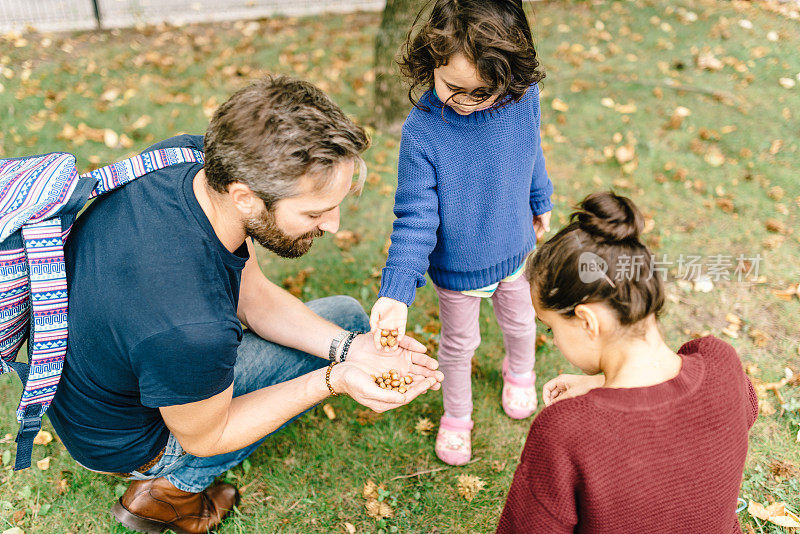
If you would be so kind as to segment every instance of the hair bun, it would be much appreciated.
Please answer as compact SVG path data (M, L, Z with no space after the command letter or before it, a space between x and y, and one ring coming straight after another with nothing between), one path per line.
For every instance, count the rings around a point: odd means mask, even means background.
M605 242L618 242L638 239L644 227L644 218L631 199L608 192L598 192L587 196L581 203L572 217L577 220L581 229Z

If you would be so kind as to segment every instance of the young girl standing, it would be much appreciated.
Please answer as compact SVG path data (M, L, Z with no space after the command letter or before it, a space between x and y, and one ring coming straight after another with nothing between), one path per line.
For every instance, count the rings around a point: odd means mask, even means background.
M533 422L497 531L501 534L670 532L719 534L742 533L735 511L748 445L748 433L758 414L757 397L734 348L711 335L685 343L675 354L665 343L656 320L665 300L662 280L653 272L652 253L637 239L643 227L643 216L629 199L606 192L587 196L567 227L537 249L526 272L531 282L533 300L539 319L552 329L554 342L566 359L589 375L561 375L543 386L544 409Z
M491 298L504 340L502 407L511 418L526 418L535 411L535 319L528 282L522 274L525 260L537 241L549 228L552 186L547 174L540 139L539 81L544 77L539 70L530 28L520 0L437 0L427 21L406 45L400 68L411 82L410 97L418 86L426 89L404 123L399 158L394 227L378 300L372 309L371 324L379 343L380 329L405 331L407 310L429 273L439 298L441 329L438 363L445 376L442 387L444 408L436 443L436 454L449 465L467 464L471 455L471 360L480 342L479 313L481 298Z

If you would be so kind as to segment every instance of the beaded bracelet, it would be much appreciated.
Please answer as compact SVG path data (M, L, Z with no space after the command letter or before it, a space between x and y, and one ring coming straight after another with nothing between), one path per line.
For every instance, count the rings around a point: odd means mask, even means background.
M333 362L336 358L336 354L339 347L342 341L348 334L348 333L345 329L338 334L334 338L331 343L329 350L329 360Z
M333 388L332 384L330 382L330 376L332 368L340 362L332 361L327 368L325 378L327 387L332 396L338 396L338 395Z
M356 337L361 334L361 332L351 331L348 336L344 343L341 355L340 354L339 362L344 362L348 353L350 346L355 338Z

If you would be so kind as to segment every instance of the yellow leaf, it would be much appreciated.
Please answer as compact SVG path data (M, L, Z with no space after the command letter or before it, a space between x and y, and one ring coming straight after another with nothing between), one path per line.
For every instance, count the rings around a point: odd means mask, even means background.
M704 157L705 161L710 165L714 167L722 166L725 162L725 158L719 148L715 146L711 146Z
M110 129L105 129L103 135L103 141L106 146L110 148L117 148L119 145L119 137L117 133Z
M766 520L769 518L769 513L763 505L750 499L748 508L748 512L750 515L759 519Z
M50 457L46 457L36 462L37 467L41 470L44 471L49 469L50 465Z
M487 484L477 476L469 475L461 475L457 477L457 492L468 501L472 501L478 493Z
M633 160L635 156L635 151L633 146L629 145L623 145L616 148L614 154L617 161L620 165L627 163Z
M52 434L44 430L40 430L34 439L33 443L37 445L46 445L51 442L53 438Z
M345 522L344 525L345 529L348 534L354 534L356 533L356 529L354 525L348 522Z
M331 420L335 420L336 418L336 414L334 409L330 404L326 404L323 406L323 410L327 417Z
M558 98L555 98L552 102L552 108L555 110L560 112L564 112L568 111L569 107L567 103Z

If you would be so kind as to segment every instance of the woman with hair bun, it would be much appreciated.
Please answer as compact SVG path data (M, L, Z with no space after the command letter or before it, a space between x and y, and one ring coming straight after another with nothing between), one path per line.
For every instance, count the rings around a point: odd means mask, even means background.
M653 271L652 254L639 240L644 218L630 199L606 192L586 196L566 227L537 250L526 270L537 317L552 330L554 342L567 360L587 374L559 376L543 385L544 408L532 424L498 527L497 533L645 533L668 532L718 534L742 533L735 511L748 444L748 433L757 416L757 399L734 348L711 335L687 342L675 354L664 340L657 320L665 301L662 281Z

